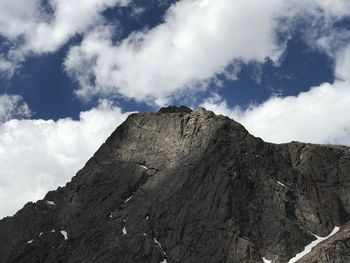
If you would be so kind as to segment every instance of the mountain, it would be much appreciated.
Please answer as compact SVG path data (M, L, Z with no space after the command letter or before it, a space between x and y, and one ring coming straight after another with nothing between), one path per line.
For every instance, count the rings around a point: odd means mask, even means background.
M131 114L123 124L119 126L86 164L66 186L48 193L43 200L27 204L12 217L3 218L0 222L0 263L21 263L52 262L79 263L105 262L195 263L199 262L252 263L270 262L275 263L350 263L350 152L348 146L318 145L296 142L281 144L268 143L249 134L243 126L227 117L200 108L194 111L184 106L162 108L158 113L143 113Z

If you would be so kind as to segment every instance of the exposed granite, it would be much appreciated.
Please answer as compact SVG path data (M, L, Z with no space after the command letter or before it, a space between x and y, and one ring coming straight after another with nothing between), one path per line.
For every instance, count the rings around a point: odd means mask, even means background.
M66 186L48 193L44 199L35 203L29 203L14 216L0 220L0 263L63 262L67 263L80 262L153 262L158 263L166 259L168 263L207 262L253 263L262 262L263 257L275 263L285 263L314 239L310 232L324 237L336 226L342 226L349 221L350 205L350 152L348 147L325 145L315 145L296 142L278 145L265 142L249 134L242 125L224 116L215 114L202 108L194 111L184 106L163 108L157 113L145 113L131 114L123 124L119 126L88 162ZM350 231L345 225L337 235L322 243L299 262L306 263L349 263ZM67 231L68 241L62 236L61 230Z

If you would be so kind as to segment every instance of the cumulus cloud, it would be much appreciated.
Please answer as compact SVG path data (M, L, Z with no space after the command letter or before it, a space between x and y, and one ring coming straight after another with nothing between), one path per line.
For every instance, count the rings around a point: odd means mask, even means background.
M0 35L7 39L11 47L6 54L7 63L7 67L0 65L0 70L8 73L12 73L17 64L23 61L28 54L40 54L55 51L64 44L72 37L77 34L81 34L90 28L99 24L104 20L101 13L105 9L116 6L120 6L128 4L129 0L77 0L73 1L61 0L51 0L47 1L37 0L28 0L24 1L18 0L2 0L0 3ZM12 63L13 67L9 67L8 63Z
M106 101L101 101L100 105L85 112L81 112L79 120L65 119L59 119L58 121L48 120L35 120L31 119L23 120L13 119L0 124L0 165L1 169L0 178L0 199L7 202L0 202L0 218L4 216L11 215L28 201L35 201L44 197L46 192L64 184L69 181L74 174L79 170L118 125L127 117L128 113L123 113L120 108L114 106L110 103Z
M263 62L268 57L276 62L285 47L285 41L276 38L276 34L282 32L289 35L298 21L303 20L310 27L304 27L305 37L311 45L320 48L333 55L335 48L340 49L340 37L346 38L343 32L332 28L335 22L350 14L349 2L345 0L332 1L328 0L317 1L313 0L292 1L280 0L273 0L267 3L257 0L241 0L237 1L225 0L212 1L206 0L183 1L172 5L167 12L163 23L149 30L134 32L124 40L116 43L112 42L113 29L106 27L100 28L85 35L81 44L74 47L70 50L65 62L66 71L79 83L78 95L86 99L95 95L116 95L160 105L168 103L172 97L180 97L190 91L196 91L206 89L209 84L216 81L218 75L234 77L240 71L236 69L230 72L230 66L238 61L244 63L252 61Z
M264 62L267 57L277 61L286 43L275 38L279 31L288 31L302 18L309 21L309 26L305 27L305 37L311 45L321 48L331 55L350 39L350 35L345 29L334 29L333 24L350 14L350 5L348 0L303 0L299 1L277 0L270 0L268 4L258 0L221 0L213 1L209 0L177 1L166 12L163 23L151 29L133 32L125 39L115 43L115 28L106 24L101 12L111 7L128 5L131 0L78 0L74 1L60 0L28 0L24 2L19 0L2 0L0 4L0 34L8 41L6 54L0 54L0 73L3 72L10 77L29 54L40 54L55 51L77 34L83 35L83 42L71 49L65 61L65 70L80 84L77 93L80 97L87 99L95 95L107 96L114 95L161 105L168 103L174 97L181 97L189 91L205 90L219 75L234 78L239 70L231 65L237 65L236 61L247 62L251 61ZM134 14L142 10L134 7Z
M350 102L350 46L339 53L335 70L338 79L333 83L325 83L316 87L312 87L309 91L300 93L296 96L280 97L272 97L263 103L258 105L252 105L245 110L238 107L231 108L223 98L216 94L205 100L201 106L214 111L231 117L245 126L253 135L261 137L266 141L280 143L294 140L317 143L325 143L350 145Z
M232 62L236 60L247 62L252 60L262 62L268 57L276 59L281 51L281 47L276 44L274 30L280 22L276 18L281 11L286 12L287 8L286 1L278 0L272 0L267 4L259 0L243 1L220 0L216 1L200 0L180 1L170 7L165 16L164 22L152 29L133 33L127 38L115 44L111 41L114 29L105 27L86 34L81 44L71 49L65 62L66 71L80 83L80 88L77 93L82 97L87 98L96 94L109 95L119 95L139 101L150 101L160 105L168 102L169 96L183 92L187 89L203 89L217 74L224 73Z
M22 96L14 95L3 94L1 95L0 96L0 123L4 122L12 118L19 117L30 117L31 113L31 112L28 106L23 100Z

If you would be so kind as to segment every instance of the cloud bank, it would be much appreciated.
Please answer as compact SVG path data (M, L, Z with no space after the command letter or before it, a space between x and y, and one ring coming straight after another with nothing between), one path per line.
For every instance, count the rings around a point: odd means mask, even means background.
M29 201L35 201L42 198L47 191L53 190L59 186L65 185L78 170L82 168L85 163L118 125L127 117L128 113L123 113L120 108L112 106L108 101L101 101L100 105L85 112L81 112L79 120L63 119L56 121L51 120L13 119L0 124L0 199L7 202L0 202L0 218L11 215ZM4 101L0 98L0 110ZM17 96L9 99L18 100ZM10 113L4 115L9 116Z

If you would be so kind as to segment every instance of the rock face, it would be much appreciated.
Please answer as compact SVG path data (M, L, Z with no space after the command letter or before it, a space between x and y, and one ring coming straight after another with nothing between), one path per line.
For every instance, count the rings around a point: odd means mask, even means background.
M169 107L161 109L158 113L144 113L132 114L107 140L87 163L66 186L48 193L43 200L25 205L15 216L0 220L0 263L62 262L69 263L111 262L190 263L205 262L256 263L261 262L286 263L316 238L312 235L327 236L336 225L342 227L338 233L320 244L297 262L306 263L350 263L350 227L346 224L350 218L350 152L348 147L325 145L315 145L296 142L278 145L265 142L249 134L244 127L229 118L201 109L193 111L186 107Z

